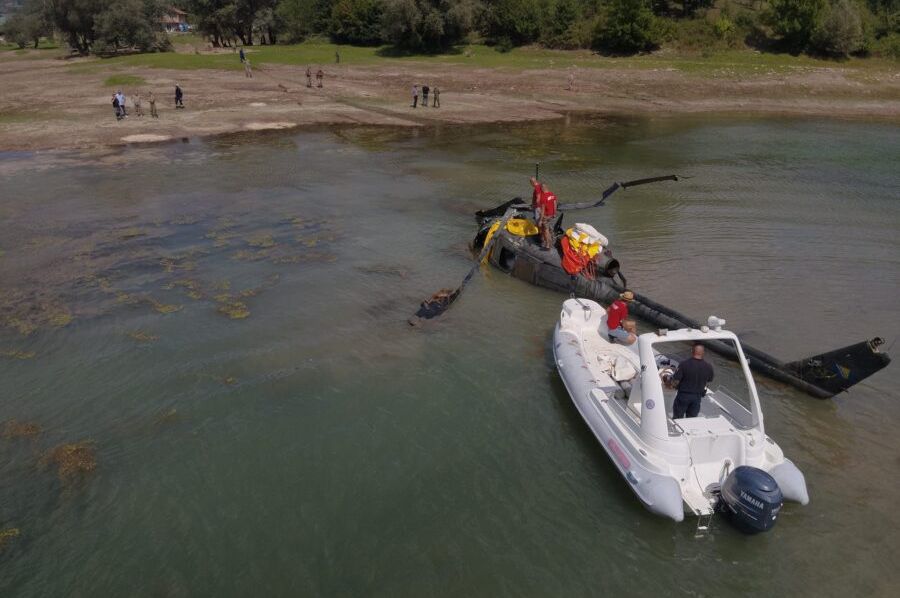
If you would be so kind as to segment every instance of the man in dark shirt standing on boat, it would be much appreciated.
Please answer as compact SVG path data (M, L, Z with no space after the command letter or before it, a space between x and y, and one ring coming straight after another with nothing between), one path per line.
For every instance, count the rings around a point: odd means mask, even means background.
M705 349L702 345L698 344L693 347L691 358L681 362L672 379L672 384L678 388L678 392L675 398L673 408L673 419L690 418L696 417L699 413L702 399L706 392L706 385L714 379L714 371L712 366L704 360Z

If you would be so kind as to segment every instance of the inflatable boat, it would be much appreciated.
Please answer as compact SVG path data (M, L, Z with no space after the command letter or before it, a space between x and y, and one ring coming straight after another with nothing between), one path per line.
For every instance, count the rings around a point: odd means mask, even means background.
M566 299L553 338L554 363L577 409L637 498L653 513L681 522L687 513L702 517L723 509L745 532L765 531L775 524L783 499L806 505L809 500L804 476L765 431L759 399L746 356L736 335L722 328L724 321L712 316L701 329L662 330L639 335L631 346L609 342L606 333L606 311L597 302L585 299ZM676 391L668 384L680 360L688 356L694 343L725 343L732 347L739 367L739 376L706 391L698 417L673 420L671 416Z
M530 208L517 198L492 209L476 213L480 226L472 244L475 250L489 249L485 261L502 272L534 285L608 304L617 299L627 284L620 264L608 247L609 241L591 228L579 222L564 230L562 214L554 222L556 245L553 251L541 250L537 228L530 219ZM753 371L790 385L814 397L824 399L846 390L890 364L890 358L878 349L885 341L875 338L793 362L784 362L765 352L747 345L743 347ZM657 327L670 329L699 328L701 323L688 316L655 301L631 288L636 298L628 305L631 314ZM712 342L709 349L733 359L738 356L727 343ZM514 211L516 215L500 228L500 215Z

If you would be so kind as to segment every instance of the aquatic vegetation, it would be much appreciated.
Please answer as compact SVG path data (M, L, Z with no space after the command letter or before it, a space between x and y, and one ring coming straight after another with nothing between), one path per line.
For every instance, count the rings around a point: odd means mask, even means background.
M0 295L0 327L7 327L15 330L23 336L28 336L41 327L63 327L69 324L73 319L73 315L67 306L57 297L48 298L41 292L25 292L19 291Z
M44 455L39 463L42 467L55 466L60 480L67 481L83 476L92 472L96 469L96 453L93 441L82 441L82 442L59 445Z
M205 234L205 238L210 239L214 241L213 246L217 248L225 247L229 245L230 240L236 236L234 233L225 233L215 231Z
M244 319L250 315L250 311L246 304L240 301L228 301L220 305L217 311L222 314L227 316L231 319Z
M188 216L183 216L177 217L169 221L169 224L174 225L192 225L197 223L200 219L196 217Z
M238 261L260 261L268 258L271 254L270 248L266 248L256 251L240 250L233 254L230 259Z
M185 294L190 298L196 300L201 300L204 296L201 285L198 281L187 279L179 279L164 286L164 288L169 289L179 288L185 290Z
M126 240L146 236L146 233L142 230L136 227L130 227L119 231L118 238L121 240Z
M145 301L152 306L158 312L162 314L174 313L181 310L184 306L169 304L165 304L158 301L152 298L147 297Z
M177 422L181 418L176 408L172 408L167 411L159 415L156 419L155 423L159 425L164 424L168 424Z
M26 360L31 359L35 357L36 353L32 351L24 351L12 349L0 349L0 357L9 358L7 359Z
M260 234L246 239L247 244L252 247L261 248L269 248L275 246L276 242L271 234Z
M59 311L51 314L48 319L48 323L54 326L59 327L64 327L68 325L73 319L72 314L67 310L65 311Z
M190 271L195 269L196 263L192 261L185 261L185 257L176 257L174 258L161 258L159 262L161 266L163 266L165 272L174 272L177 270L181 270Z
M120 304L136 304L140 302L140 298L138 296L120 291L115 291L116 295L116 302Z
M43 430L38 424L31 422L19 422L18 420L12 419L4 423L2 437L8 439L14 438L33 437L38 435Z
M17 528L7 528L0 530L0 551L13 539L20 535L20 530Z
M157 340L160 338L156 335L153 335L140 330L132 331L126 334L130 337L139 342L152 342Z

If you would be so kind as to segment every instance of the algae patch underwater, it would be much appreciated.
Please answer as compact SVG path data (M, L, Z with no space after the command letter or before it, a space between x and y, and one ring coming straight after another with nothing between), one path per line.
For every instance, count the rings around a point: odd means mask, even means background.
M2 437L7 439L18 438L34 437L41 433L42 429L39 425L33 422L23 422L13 419L4 423Z
M39 464L44 467L55 466L60 480L68 481L78 477L82 477L96 470L96 453L93 441L82 441L77 443L62 444L47 452L41 459Z

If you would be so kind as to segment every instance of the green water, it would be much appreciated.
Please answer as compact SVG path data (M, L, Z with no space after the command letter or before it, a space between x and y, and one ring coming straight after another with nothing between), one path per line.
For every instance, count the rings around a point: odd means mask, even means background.
M900 127L818 121L650 119L404 131L350 128L128 148L94 154L2 155L0 168L0 421L33 422L41 432L0 438L0 527L20 531L0 548L0 596L305 596L872 595L893 595L900 582L896 559L900 521L897 365L829 402L758 378L768 432L806 474L812 501L806 508L790 503L772 533L747 539L719 520L706 538L694 539L694 521L674 524L642 509L578 415L552 367L549 339L563 297L485 269L442 321L414 330L405 321L423 298L443 286L456 286L469 266L474 211L526 193L535 160L564 201L585 201L612 181L676 172L694 178L624 191L603 208L578 214L606 234L633 288L698 318L717 313L755 346L790 360L881 334L890 343L900 335ZM95 453L96 467L85 474L61 475L49 454L59 445L82 442Z

